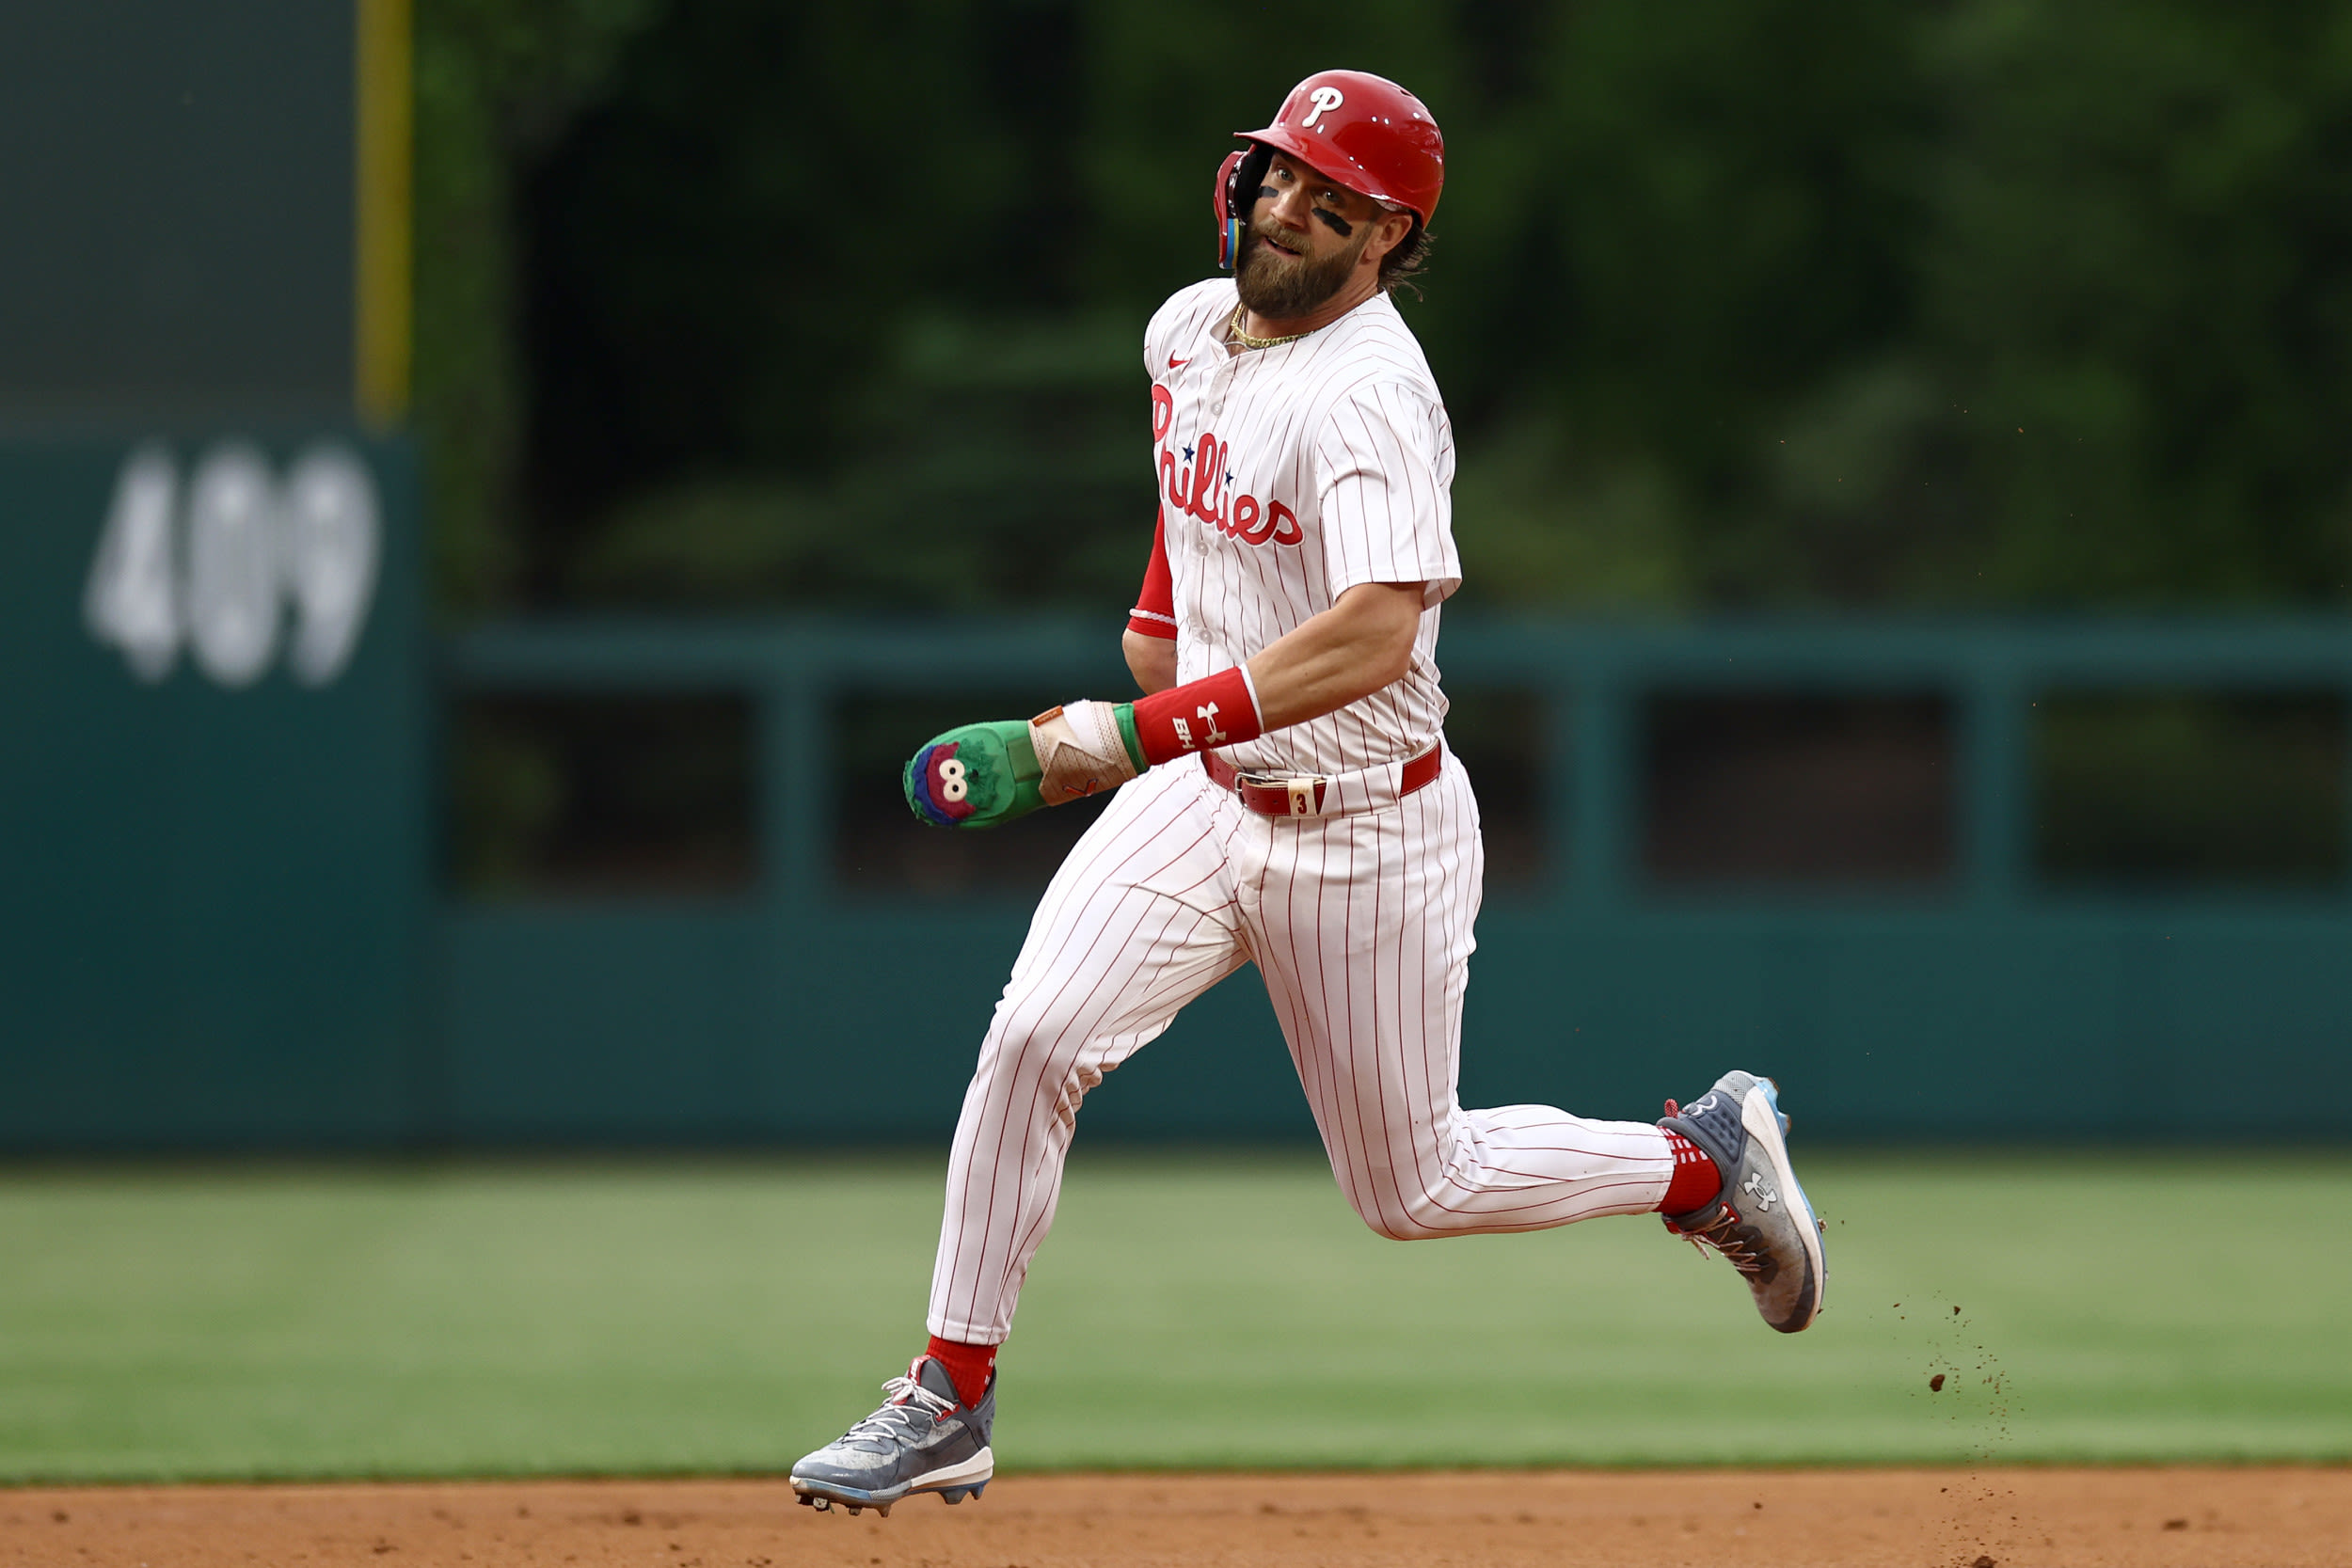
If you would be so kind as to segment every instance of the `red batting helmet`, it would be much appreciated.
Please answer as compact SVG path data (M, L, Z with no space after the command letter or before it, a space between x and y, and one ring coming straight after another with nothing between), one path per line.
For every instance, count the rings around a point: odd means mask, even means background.
M1366 72L1327 70L1306 78L1289 92L1271 126L1234 134L1253 146L1229 156L1220 169L1213 197L1220 232L1220 265L1231 267L1238 254L1240 238L1272 150L1279 150L1332 180L1378 200L1412 211L1425 227L1433 217L1443 182L1443 139L1435 119L1420 100L1397 84Z

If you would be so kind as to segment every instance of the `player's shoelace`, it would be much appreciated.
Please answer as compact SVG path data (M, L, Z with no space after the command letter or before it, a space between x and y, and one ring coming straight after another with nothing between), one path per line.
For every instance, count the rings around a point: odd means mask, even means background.
M1741 1275L1751 1276L1760 1274L1768 1260L1756 1244L1762 1238L1750 1227L1743 1235L1740 1216L1728 1204L1722 1204L1714 1219L1705 1225L1687 1228L1677 1227L1677 1230L1703 1254L1709 1245L1723 1254Z
M862 1438L887 1440L916 1437L956 1408L956 1402L922 1386L912 1375L901 1374L887 1381L882 1387L889 1400L883 1406L851 1427L840 1441L845 1444Z

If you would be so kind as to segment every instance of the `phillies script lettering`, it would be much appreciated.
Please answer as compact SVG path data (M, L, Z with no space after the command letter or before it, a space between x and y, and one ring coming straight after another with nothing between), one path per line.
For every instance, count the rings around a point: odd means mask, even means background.
M1164 502L1175 513L1189 515L1251 546L1296 546L1304 535L1293 511L1280 501L1264 502L1250 494L1227 494L1232 488L1227 466L1231 449L1205 430L1181 455L1167 440L1173 417L1173 399L1165 388L1154 386L1152 398L1153 434L1159 447L1159 482Z

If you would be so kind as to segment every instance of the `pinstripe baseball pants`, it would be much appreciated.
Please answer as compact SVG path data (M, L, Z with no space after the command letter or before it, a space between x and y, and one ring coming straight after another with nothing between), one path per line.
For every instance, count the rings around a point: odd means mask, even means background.
M1007 1337L1030 1259L1052 1222L1077 1111L1088 1090L1166 1028L1186 1003L1248 961L1260 967L1338 1181L1359 1214L1379 1234L1399 1239L1545 1228L1603 1214L1648 1212L1662 1199L1674 1164L1664 1135L1650 1124L1586 1120L1543 1105L1465 1111L1456 1099L1460 1020L1484 867L1476 805L1466 771L1450 756L1434 783L1384 807L1350 816L1276 819L1248 811L1194 764L1169 764L1122 786L1051 881L992 1021L955 1133L929 1318L930 1332L959 1342L998 1343Z

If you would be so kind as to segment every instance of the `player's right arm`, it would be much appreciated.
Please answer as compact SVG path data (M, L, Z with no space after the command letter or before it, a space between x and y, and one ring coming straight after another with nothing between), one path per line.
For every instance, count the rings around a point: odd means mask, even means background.
M1172 640L1140 634L1129 629L1122 637L1122 650L1129 669L1140 691L1147 695L1168 689L1176 684L1177 663L1175 644Z
M1128 666L1141 691L1148 696L1176 685L1176 626L1172 598L1172 578L1166 552L1164 516L1155 523L1154 536L1144 578L1122 641L1122 650Z
M1010 820L1034 810L1115 787L1157 761L1138 724L1136 705L1080 702L1055 708L1031 721L983 722L946 732L918 751L906 767L902 781L908 805L921 820L944 827L981 828ZM1177 689L1176 620L1163 519L1156 523L1145 578L1122 641L1122 651L1147 707L1168 705ZM1218 676L1217 704L1200 709L1204 740L1216 731L1219 714L1249 737L1259 732L1248 671L1238 666ZM1157 377L1163 339L1172 313L1193 303L1186 290L1163 306L1146 331L1146 372ZM1164 393L1153 396L1154 440L1166 432L1160 423L1172 404ZM1185 723L1168 721L1153 729L1187 735Z
M903 786L910 808L925 822L945 827L986 828L1037 809L1110 788L1151 765L1130 704L1081 703L1054 709L1032 720L969 724L942 735L917 752L903 772ZM1146 700L1177 686L1176 623L1163 521L1157 524L1144 578L1121 642L1126 661ZM1241 702L1254 702L1244 689Z

